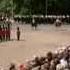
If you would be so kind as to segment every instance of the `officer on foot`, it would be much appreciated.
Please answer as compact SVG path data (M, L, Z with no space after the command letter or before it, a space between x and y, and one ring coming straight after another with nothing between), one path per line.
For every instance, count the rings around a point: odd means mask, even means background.
M20 40L20 31L18 26L17 29L17 40Z

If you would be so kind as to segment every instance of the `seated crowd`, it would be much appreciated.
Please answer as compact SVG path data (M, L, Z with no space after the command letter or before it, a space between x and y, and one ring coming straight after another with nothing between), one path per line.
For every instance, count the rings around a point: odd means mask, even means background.
M15 64L11 64L10 68L8 69L11 70L70 70L70 46L68 46L64 49L61 49L55 53L49 52L47 53L45 57L36 57L32 60L26 62L26 64L21 64L19 67L19 69L17 69Z

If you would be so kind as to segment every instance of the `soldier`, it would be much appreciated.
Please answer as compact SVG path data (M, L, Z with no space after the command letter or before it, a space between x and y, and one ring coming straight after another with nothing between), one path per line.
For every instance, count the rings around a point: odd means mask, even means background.
M0 24L0 41L2 41L2 29Z
M58 17L55 22L55 26L57 27L62 25L60 24L62 23L60 19L59 21Z
M18 26L17 29L17 40L20 40L20 31Z
M9 41L10 39L10 32L11 34L10 29L10 24L8 23L7 33L8 37Z
M35 23L35 19L33 17L32 22L32 27L36 28L35 29L35 31L37 27L37 23Z
M3 24L2 33L2 40L5 41L5 28Z
M6 26L5 31L6 41L9 40L9 36L8 29Z

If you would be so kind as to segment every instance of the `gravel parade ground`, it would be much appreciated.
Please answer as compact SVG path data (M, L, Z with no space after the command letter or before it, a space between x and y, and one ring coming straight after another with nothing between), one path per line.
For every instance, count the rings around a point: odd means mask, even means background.
M0 67L1 65L5 67L6 67L10 64L9 63L13 62L17 63L15 62L21 63L25 63L27 59L28 60L29 58L29 60L34 58L35 54L37 56L45 56L48 51L51 51L55 52L58 48L64 47L68 45L70 45L70 25L63 25L60 27L56 27L53 25L48 25L50 24L46 25L38 25L37 30L32 29L31 25L27 24L28 25L24 24L20 24L22 25L17 24L13 24L11 28L11 41L3 42L0 43ZM16 29L18 25L20 28L21 34L20 41L17 41L16 36Z

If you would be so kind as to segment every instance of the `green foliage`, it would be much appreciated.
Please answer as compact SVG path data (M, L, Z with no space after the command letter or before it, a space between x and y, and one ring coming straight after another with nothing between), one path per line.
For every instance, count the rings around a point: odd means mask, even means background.
M45 15L46 13L46 6L47 4L47 14L70 14L69 11L70 13L70 0L47 0L47 3L46 2L46 0L0 0L0 12L9 13L13 12L12 11L12 7L13 9L14 14L28 15L35 14L41 14Z

